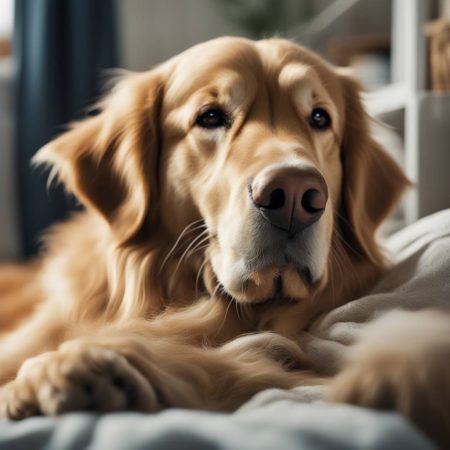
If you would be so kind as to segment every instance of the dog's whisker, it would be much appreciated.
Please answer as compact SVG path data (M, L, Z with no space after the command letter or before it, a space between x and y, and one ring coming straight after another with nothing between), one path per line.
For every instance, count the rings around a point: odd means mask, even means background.
M228 305L225 311L225 313L222 321L219 327L218 327L216 335L218 335L221 331L226 321L229 310L232 302L228 302ZM217 287L221 288L220 284L218 283ZM216 286L216 288L215 291L217 288Z
M242 321L239 313L239 306L238 302L234 299L232 301L235 305L236 313L239 321Z
M211 294L211 298L214 298L217 294L217 293L219 290L221 286L219 282L218 281L215 287L215 288Z
M205 257L203 261L198 270L196 278L195 285L196 296L198 296L198 287L200 279L201 276L206 265L208 261L209 260Z
M186 254L185 258L186 260L190 258L194 253L200 250L207 248L209 244L209 235L205 237L199 242Z
M179 259L176 267L174 273L175 274L177 273L186 256L188 253L193 247L204 239L204 238L201 234L191 241L191 242L185 250Z
M185 227L179 235L177 239L162 262L160 268L159 273L161 274L162 271L165 265L169 259L173 254L180 243L183 237L188 233L190 233L207 226L203 223L203 219L199 219L191 223ZM195 226L195 228L191 227ZM194 225L199 225L197 226Z

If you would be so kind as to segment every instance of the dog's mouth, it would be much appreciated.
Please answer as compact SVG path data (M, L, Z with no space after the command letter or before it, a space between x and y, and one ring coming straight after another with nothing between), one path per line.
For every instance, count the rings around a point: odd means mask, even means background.
M248 254L241 254L240 249L236 251L225 251L213 240L206 253L208 261L210 282L207 286L209 293L218 293L239 303L254 304L265 303L271 301L300 301L311 297L323 284L327 272L319 267L308 248L302 242L289 245L283 240L278 242L266 242L266 247L262 250L254 250Z
M239 284L239 288L230 287L219 281L216 287L216 292L228 300L232 300L241 303L252 304L297 302L310 296L317 288L318 282L314 281L311 272L308 268L297 268L291 265L282 268L272 267L267 267L251 273L247 275Z

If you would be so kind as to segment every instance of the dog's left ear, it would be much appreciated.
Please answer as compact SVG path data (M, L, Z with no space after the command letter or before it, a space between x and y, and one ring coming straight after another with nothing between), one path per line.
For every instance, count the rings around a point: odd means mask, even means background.
M158 118L162 100L163 83L160 74L157 69L151 72L126 75L100 104L100 113L76 123L66 132L45 146L35 156L32 162L51 166L52 170L51 174L61 180L69 191L73 193L84 205L102 215L108 222L118 242L122 243L134 236L155 211L157 192L156 177L159 141L158 130Z
M345 108L345 118L344 137L341 150L341 155L344 173L343 182L342 215L344 219L341 224L345 237L353 247L357 246L357 253L362 254L378 266L383 266L384 260L375 241L375 231L393 209L399 200L401 195L410 184L404 173L396 163L371 136L370 119L364 108L360 98L361 87L359 83L347 74L340 73L343 89Z

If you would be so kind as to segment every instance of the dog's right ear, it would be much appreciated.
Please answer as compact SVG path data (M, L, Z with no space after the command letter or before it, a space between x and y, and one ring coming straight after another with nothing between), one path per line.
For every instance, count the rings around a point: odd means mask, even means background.
M56 176L85 206L98 212L107 220L118 242L123 243L137 233L146 220L155 216L154 208L157 195L157 165L159 146L159 116L163 93L163 79L159 69L150 72L126 75L100 104L100 113L72 125L69 130L41 149L33 159L33 163L51 165L51 177Z
M364 108L360 97L361 87L357 81L344 72L340 72L346 108L345 115L345 127L341 153L344 177L341 217L343 218L342 225L342 233L348 244L347 248L354 247L357 253L366 257L376 266L383 267L385 262L383 256L375 239L375 232L396 205L404 191L410 184L403 171L397 164L372 137L370 129L370 119Z

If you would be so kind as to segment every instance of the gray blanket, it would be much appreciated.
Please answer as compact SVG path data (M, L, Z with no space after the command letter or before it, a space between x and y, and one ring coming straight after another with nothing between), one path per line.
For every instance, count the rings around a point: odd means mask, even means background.
M112 414L97 416L86 414L72 414L59 418L34 418L13 424L0 421L0 450L29 449L68 450L82 449L103 450L281 450L301 449L314 450L335 449L426 450L434 448L403 419L395 414L381 413L343 405L306 405L293 400L278 400L271 404L256 408L246 409L230 415L178 410L171 410L152 416L132 413Z

